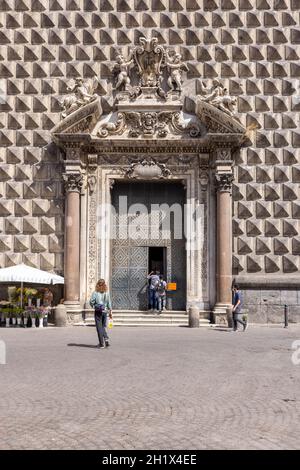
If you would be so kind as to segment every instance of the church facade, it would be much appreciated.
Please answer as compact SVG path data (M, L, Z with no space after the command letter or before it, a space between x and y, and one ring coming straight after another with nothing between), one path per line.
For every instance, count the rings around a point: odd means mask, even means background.
M289 305L290 319L298 322L300 317L300 151L299 111L300 107L299 26L300 2L296 0L283 1L139 0L61 0L53 1L5 0L1 3L0 96L1 119L0 138L0 266L5 267L23 262L42 269L54 271L65 276L65 302L71 322L80 315L98 278L106 278L112 293L113 308L119 310L148 310L146 274L157 268L175 289L168 294L168 310L182 311L195 304L203 317L218 321L231 303L232 282L240 284L251 321L264 323L282 321L284 304Z

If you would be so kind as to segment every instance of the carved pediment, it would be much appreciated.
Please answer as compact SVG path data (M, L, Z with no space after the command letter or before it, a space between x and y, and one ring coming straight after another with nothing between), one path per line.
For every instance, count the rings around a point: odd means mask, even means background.
M217 134L244 134L246 130L238 120L234 117L219 109L213 105L202 100L198 99L196 103L196 107L195 112L198 117L205 126L208 133Z
M100 100L99 96L89 103L75 110L68 115L53 128L52 133L53 136L60 134L72 134L91 133L96 124L100 118L102 113L102 109Z
M120 53L113 68L116 73L116 86L105 99L113 103L110 114L103 115L100 96L96 94L99 81L96 77L92 78L71 80L67 86L71 94L65 97L62 102L63 110L61 122L53 128L52 134L57 142L64 136L63 141L75 141L78 133L78 142L100 143L106 140L142 139L183 140L194 139L206 144L213 139L210 135L234 135L238 138L245 134L245 129L234 116L234 107L237 100L229 96L226 88L217 80L213 80L212 86L201 85L201 97L189 98L193 103L193 112L187 110L182 92L182 73L186 66L182 63L180 54L171 51L158 43L156 38L148 39L140 38L140 44L132 49L126 59ZM136 77L136 85L131 84Z

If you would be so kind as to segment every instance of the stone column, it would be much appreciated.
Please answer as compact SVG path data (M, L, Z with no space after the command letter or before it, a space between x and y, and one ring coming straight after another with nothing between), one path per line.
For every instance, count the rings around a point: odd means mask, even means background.
M214 309L215 322L223 318L225 323L226 315L226 308L232 304L231 288L232 286L232 205L231 192L232 182L234 178L232 173L223 173L221 172L216 174L217 204L217 220L216 225L217 231L216 235L217 241L217 259L216 274L217 296L217 302Z
M65 295L64 300L68 308L78 308L80 299L80 194L83 182L82 174L78 173L67 173L63 175L65 183L66 195L65 232L65 268L64 272L65 278Z

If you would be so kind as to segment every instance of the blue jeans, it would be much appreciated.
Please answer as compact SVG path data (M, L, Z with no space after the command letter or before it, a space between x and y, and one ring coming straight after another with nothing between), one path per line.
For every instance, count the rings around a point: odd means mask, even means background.
M109 340L106 329L107 319L107 312L96 313L95 311L95 320L96 328L100 345L103 346L105 345L105 340Z
M238 328L238 323L239 323L245 327L245 326L247 323L247 322L243 320L243 316L242 312L233 312L233 329L235 332Z
M166 295L158 295L157 298L158 306L158 310L161 311L162 311L162 309L166 307Z
M149 298L150 308L153 309L157 309L157 299L156 290L154 289L149 289Z

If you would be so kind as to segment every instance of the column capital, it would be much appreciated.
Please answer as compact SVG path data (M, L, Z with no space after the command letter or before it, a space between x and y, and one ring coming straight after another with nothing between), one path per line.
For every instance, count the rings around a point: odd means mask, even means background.
M216 173L215 177L216 179L216 188L217 192L229 192L230 194L232 187L232 183L234 179L234 175L231 173Z
M66 192L76 192L80 193L83 185L83 175L80 173L64 173L63 176L64 184Z

